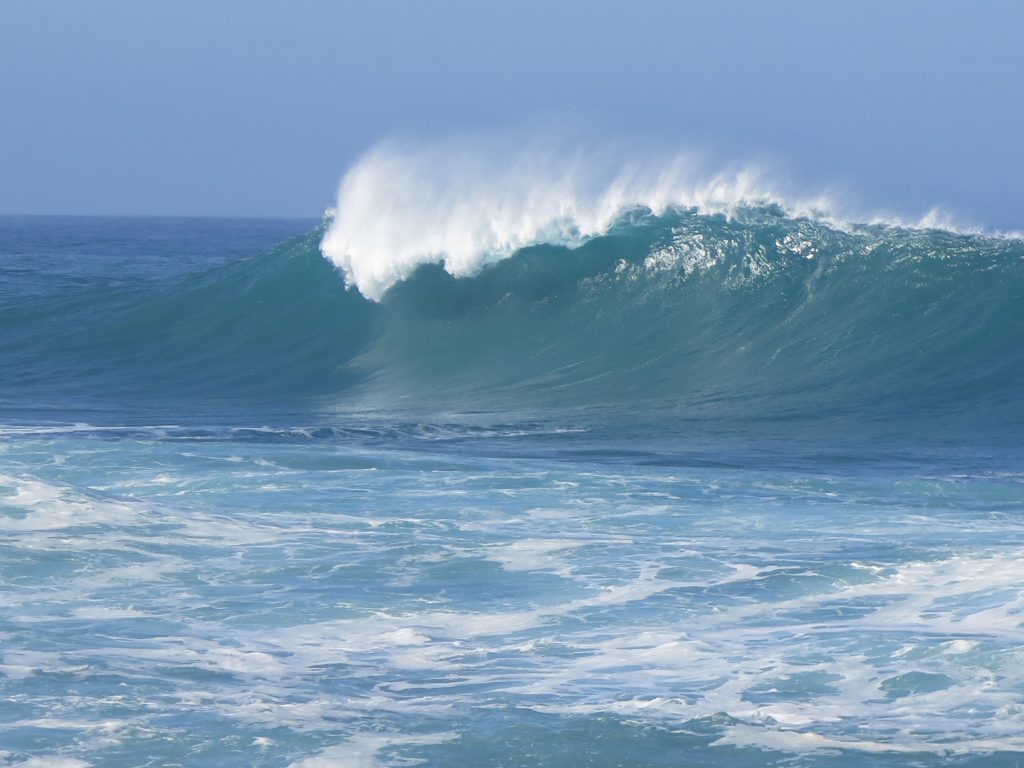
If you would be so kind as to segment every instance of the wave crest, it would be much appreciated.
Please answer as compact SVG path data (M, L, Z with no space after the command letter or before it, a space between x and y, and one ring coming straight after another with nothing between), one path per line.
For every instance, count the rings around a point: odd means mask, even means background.
M608 151L560 153L535 147L518 150L465 142L415 148L384 144L368 153L345 176L340 187L336 211L320 246L323 254L343 271L347 284L373 300L380 300L386 291L425 264L440 263L451 276L462 277L477 274L484 266L505 259L525 247L542 243L574 246L605 232L628 210L639 208L659 215L672 208L698 209L703 212L728 212L739 206L759 205L782 199L765 184L761 173L751 167L709 174L695 157L686 155L621 163ZM819 200L799 207L822 206Z

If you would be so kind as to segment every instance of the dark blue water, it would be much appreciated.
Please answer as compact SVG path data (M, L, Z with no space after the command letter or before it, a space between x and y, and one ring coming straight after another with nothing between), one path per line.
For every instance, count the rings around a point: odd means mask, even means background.
M634 212L578 246L537 243L459 279L433 264L421 265L371 302L319 252L327 225L298 220L0 218L0 762L30 766L400 766L509 766L1020 765L1024 748L1024 576L1018 564L1024 542L1024 244L1019 240L884 226L842 227L763 206L721 215Z

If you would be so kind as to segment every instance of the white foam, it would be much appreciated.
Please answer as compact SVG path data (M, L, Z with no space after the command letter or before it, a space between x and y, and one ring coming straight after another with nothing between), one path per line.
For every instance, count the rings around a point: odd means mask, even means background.
M902 754L929 753L944 755L958 755L982 752L1024 752L1024 740L1017 738L995 739L971 739L938 742L901 738L900 742L886 742L867 739L834 738L807 731L763 728L749 725L735 725L727 728L725 735L711 745L752 746L764 749L795 753L846 750L874 753L898 753Z
M112 526L130 522L140 510L132 504L116 500L99 498L74 487L48 483L31 477L16 477L0 474L0 488L8 487L14 492L0 497L0 511L7 509L14 513L3 515L3 527L5 531L52 531L75 526Z
M979 645L978 641L966 640L953 640L943 644L942 645L944 652L950 655L959 655L967 653L974 649Z
M384 764L378 758L378 753L388 747L406 745L428 745L442 743L456 737L450 733L413 735L393 735L377 733L358 734L345 743L325 749L314 756L290 763L289 768L376 768ZM405 760L401 763L408 766L411 761Z
M465 138L418 145L384 143L370 150L350 168L341 181L336 207L326 212L330 224L321 244L322 254L343 271L346 283L370 299L380 300L387 290L425 264L441 264L453 277L468 277L530 245L545 243L574 246L605 232L629 210L642 209L660 215L671 209L695 209L704 213L732 213L741 208L769 204L778 205L793 216L811 216L841 229L858 228L854 222L914 229L937 229L970 234L985 234L980 227L959 225L951 214L933 208L918 217L849 209L824 192L793 195L767 180L765 172L753 165L713 171L693 153L660 154L617 149L563 151L536 142L511 144L489 138ZM1021 233L1001 232L990 235L1020 239Z
M487 553L490 558L499 563L508 571L550 570L567 574L569 570L557 554L585 546L590 542L580 540L528 538L506 544L490 548Z
M346 282L374 301L425 263L440 263L454 277L468 276L528 245L539 243L574 245L606 231L626 210L641 207L658 214L675 207L727 212L741 205L762 203L781 197L769 189L755 168L709 174L694 156L680 155L627 162L618 161L608 152L559 152L535 146L511 148L484 141L462 141L415 147L386 144L373 149L351 168L341 183L333 219L321 245L322 253L345 273Z

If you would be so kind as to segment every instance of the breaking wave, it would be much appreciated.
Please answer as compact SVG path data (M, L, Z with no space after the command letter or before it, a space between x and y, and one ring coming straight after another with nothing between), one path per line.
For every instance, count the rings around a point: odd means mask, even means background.
M26 297L0 313L5 368L0 373L0 402L23 408L57 402L160 404L161 408L259 402L283 409L427 413L465 411L560 413L600 407L626 415L670 412L684 417L893 424L929 430L954 421L964 428L1020 429L1024 418L1024 241L886 222L854 225L829 214L824 200L784 200L753 171L702 175L694 162L638 163L625 170L597 156L512 155L498 172L475 156L380 149L361 161L342 183L337 210L320 228L260 256L158 286L79 285L56 296Z

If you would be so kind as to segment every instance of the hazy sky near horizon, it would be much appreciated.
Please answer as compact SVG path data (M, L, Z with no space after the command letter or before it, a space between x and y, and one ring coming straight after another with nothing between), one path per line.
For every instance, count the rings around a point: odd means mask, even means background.
M704 151L726 162L766 161L806 189L838 187L863 207L915 216L936 205L967 222L1005 229L1024 230L1024 3L1007 1L672 2L659 0L572 2L359 2L235 0L0 0L0 213L318 216L334 201L338 180L359 155L381 139L429 140L461 133L549 132L595 142L615 138Z

